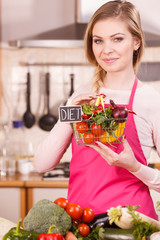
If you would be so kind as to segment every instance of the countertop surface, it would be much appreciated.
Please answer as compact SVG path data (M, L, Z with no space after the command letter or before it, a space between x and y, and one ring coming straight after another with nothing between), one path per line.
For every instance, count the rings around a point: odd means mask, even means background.
M65 181L65 179L59 179L53 180L55 179L49 180L43 180L43 174L39 174L39 173L34 172L27 175L24 175L17 173L13 176L0 176L0 187L19 187L38 188L53 188L51 187L58 188L67 188L68 186L68 181L67 177Z

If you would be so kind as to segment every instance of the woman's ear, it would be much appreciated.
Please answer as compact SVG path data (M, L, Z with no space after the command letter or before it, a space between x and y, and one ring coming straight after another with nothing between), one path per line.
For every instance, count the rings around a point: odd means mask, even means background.
M135 37L134 40L134 51L137 51L139 48L141 44L141 40L140 39Z

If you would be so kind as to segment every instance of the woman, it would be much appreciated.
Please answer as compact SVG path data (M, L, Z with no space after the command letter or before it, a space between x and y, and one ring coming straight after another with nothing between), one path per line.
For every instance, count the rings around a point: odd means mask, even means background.
M87 84L76 91L68 101L68 105L81 105L88 103L97 98L96 94L102 93L106 95L105 103L108 103L110 99L114 100L116 104L123 105L134 111L138 115L129 114L126 125L124 142L118 145L116 149L109 147L102 143L97 141L95 145L82 146L76 144L70 124L58 122L43 143L40 144L35 155L35 164L36 168L39 172L43 172L51 170L57 165L72 140L72 157L70 165L70 176L68 192L68 201L77 203L82 207L89 207L93 209L96 214L104 212L111 207L119 205L140 205L139 211L153 218L157 219L157 217L149 191L150 188L160 192L160 171L147 167L147 160L150 156L152 147L156 146L159 156L160 154L160 131L159 127L160 117L160 112L157 111L157 107L160 103L160 95L154 90L137 79L136 74L136 70L141 60L144 48L144 36L141 28L140 17L138 12L134 5L129 2L119 1L110 1L99 8L92 17L86 31L85 38L85 46L86 54L90 63L95 65L96 69L93 84Z

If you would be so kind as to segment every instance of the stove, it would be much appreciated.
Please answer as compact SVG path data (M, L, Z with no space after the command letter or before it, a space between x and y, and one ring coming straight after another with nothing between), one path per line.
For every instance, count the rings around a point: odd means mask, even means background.
M71 163L67 162L64 162L60 163L52 170L48 172L45 172L43 175L43 180L68 180L70 175L69 164Z

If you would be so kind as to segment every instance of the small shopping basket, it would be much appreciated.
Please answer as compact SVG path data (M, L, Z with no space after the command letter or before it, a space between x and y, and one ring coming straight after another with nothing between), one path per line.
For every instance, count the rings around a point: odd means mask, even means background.
M81 122L76 122L72 123L73 133L77 144L80 145L93 144L97 141L114 146L121 143L123 138L125 128L126 124L127 118L113 118L112 113L113 109L111 105L107 107L104 106L103 96L99 96L94 106L87 105L88 109L92 109L92 114L90 113L87 117L87 114L82 115L82 120ZM82 106L82 112L84 108ZM101 103L101 106L98 105ZM84 119L83 117L84 115L85 117Z

